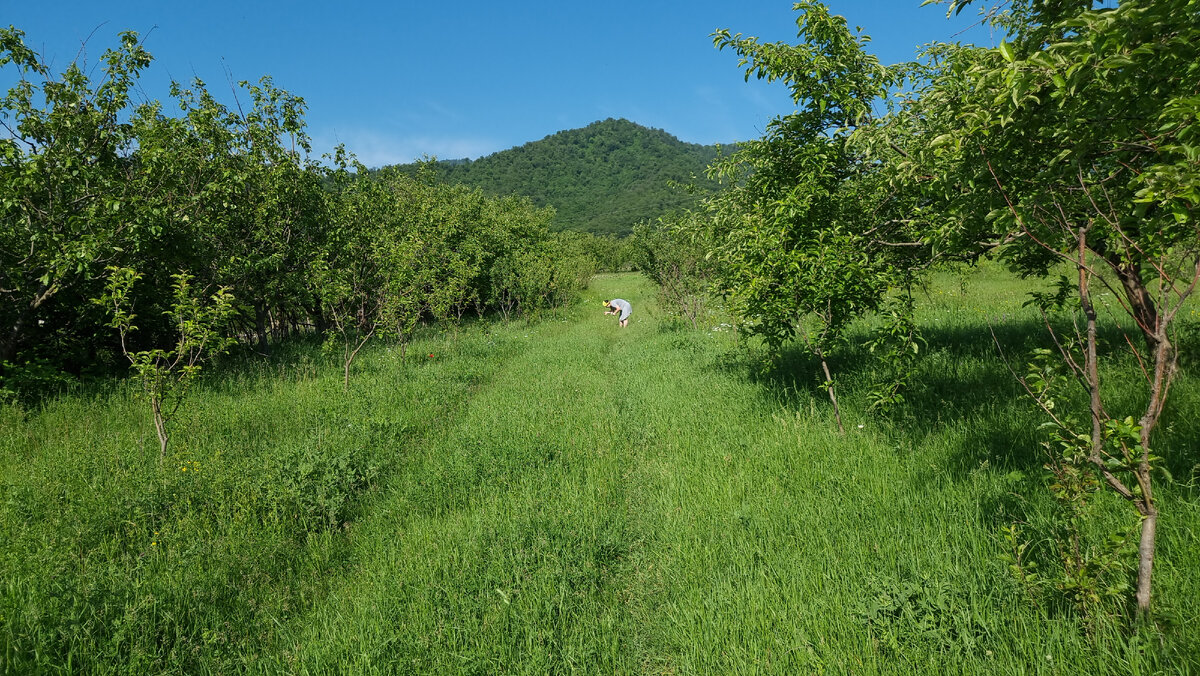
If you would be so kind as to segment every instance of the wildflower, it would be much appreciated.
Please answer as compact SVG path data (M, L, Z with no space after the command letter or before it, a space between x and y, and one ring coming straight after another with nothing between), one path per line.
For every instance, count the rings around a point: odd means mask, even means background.
M429 353L428 356L428 358L432 358L431 359L435 357L434 353Z

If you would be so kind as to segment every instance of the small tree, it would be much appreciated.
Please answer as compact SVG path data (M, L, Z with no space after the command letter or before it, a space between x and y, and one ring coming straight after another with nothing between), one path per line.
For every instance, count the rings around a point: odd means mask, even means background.
M392 195L382 187L380 182L369 177L366 167L357 162L339 147L334 158L335 168L328 175L334 191L328 196L329 212L328 234L319 258L309 263L309 285L320 304L322 317L327 324L323 348L329 352L340 349L343 372L343 390L348 391L352 363L363 347L385 327L383 314L384 288L380 258L376 250L375 235L392 207ZM352 162L355 172L348 171Z
M852 33L843 17L832 15L822 3L811 0L796 3L799 44L765 43L723 30L713 34L716 45L739 53L746 77L784 81L798 106L797 112L772 120L764 137L741 144L737 152L717 162L709 171L729 186L704 202L711 217L711 237L718 287L745 321L748 331L761 336L774 351L798 335L819 362L840 429L841 421L828 357L853 319L874 310L906 269L908 254L925 248L906 234L906 221L894 194L881 190L881 162L858 143L857 132L873 120L873 105L896 83L898 75L864 50L868 37Z
M368 260L361 266L354 266L357 270L343 270L321 277L321 298L324 315L329 324L323 347L328 353L340 348L343 371L343 389L348 392L350 377L351 365L363 347L382 330L383 325L382 306L382 289L373 283L373 275L363 275L363 268L374 267Z
M660 218L656 223L642 223L635 226L632 239L638 251L638 266L645 275L658 285L664 306L688 320L694 330L698 327L699 318L705 311L711 274L711 262L707 256L707 242L703 237L704 229L697 224L702 215L694 212L685 212L671 217Z
M129 268L110 267L106 293L98 302L107 307L113 316L110 326L118 331L122 350L138 377L144 394L151 408L155 428L160 444L160 459L165 457L169 439L168 424L178 411L204 363L228 349L235 339L223 335L222 329L234 311L232 295L227 287L221 287L205 301L192 289L190 275L184 271L173 276L173 306L164 313L169 317L176 334L175 346L167 349L134 350L129 343L129 337L137 328L133 311L132 288L142 275Z
M1020 0L1004 18L1011 38L994 49L945 49L905 116L926 133L926 147L914 153L908 180L928 185L928 238L967 257L992 248L1026 274L1043 274L1054 264L1074 267L1071 288L1085 323L1073 341L1054 336L1062 366L1081 385L1076 417L1047 405L1046 375L1023 379L1069 446L1067 455L1085 460L1078 470L1090 472L1133 507L1140 521L1136 606L1139 615L1149 612L1158 510L1154 497L1151 472L1162 465L1152 451L1152 437L1161 419L1179 359L1172 333L1179 310L1200 283L1200 134L1196 122L1200 108L1200 25L1194 0L1123 0L1116 7L1092 9L1093 2L1050 3ZM1143 404L1135 415L1119 412L1101 389L1098 313L1093 296L1097 284L1107 287L1140 337L1124 341L1144 377ZM952 10L968 4L970 0L950 0Z

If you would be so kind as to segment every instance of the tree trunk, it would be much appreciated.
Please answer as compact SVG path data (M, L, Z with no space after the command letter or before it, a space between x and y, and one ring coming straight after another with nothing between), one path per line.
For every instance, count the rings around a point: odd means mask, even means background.
M1149 614L1152 595L1152 574L1155 549L1157 510L1153 498L1150 459L1150 437L1159 419L1170 384L1175 362L1173 346L1166 334L1153 299L1146 288L1137 266L1110 261L1122 283L1129 305L1128 310L1142 331L1149 353L1154 358L1154 369L1146 412L1139 421L1142 452L1139 465L1133 473L1140 490L1140 495L1129 490L1110 473L1105 471L1102 456L1103 436L1102 425L1107 416L1102 407L1098 371L1096 313L1090 299L1089 282L1091 274L1086 265L1086 228L1079 233L1079 288L1081 304L1087 320L1085 376L1091 398L1092 436L1091 461L1099 467L1108 484L1134 505L1142 519L1138 551L1138 568L1135 597L1137 615L1144 618Z
M23 333L25 324L30 313L30 310L23 310L14 321L13 325L4 340L0 342L0 363L10 361L14 356L16 351L16 347Z
M24 333L25 328L33 314L44 302L56 292L57 288L47 284L40 284L33 300L28 304L23 306L4 340L0 342L0 363L13 359L18 345Z
M331 322L322 305L317 304L312 313L314 319L317 336L323 340L326 338L331 327Z
M1156 348L1154 353L1155 365L1151 386L1150 399L1146 412L1140 420L1140 440L1142 447L1142 454L1136 476L1142 492L1139 510L1143 517L1139 545L1139 559L1136 598L1138 616L1146 617L1150 610L1153 561L1155 552L1156 522L1158 514L1152 493L1150 455L1150 437L1158 422L1167 396L1177 363L1177 354L1164 326L1158 328L1154 337Z
M1097 335L1097 314L1090 297L1090 280L1092 273L1086 264L1086 228L1079 233L1079 261L1077 265L1078 279L1077 283L1081 307L1086 318L1084 375L1089 394L1089 405L1091 424L1091 438L1090 457L1093 462L1102 462L1103 440L1103 424L1106 417L1102 403L1098 370Z
M1144 283L1138 267L1125 263L1112 266L1121 282L1129 305L1129 310L1138 327L1142 331L1148 354L1152 355L1156 353L1159 344L1158 329L1159 317L1157 308L1153 298Z
M1145 617L1149 615L1151 600L1151 588L1152 572L1155 548L1157 509L1152 503L1147 503L1146 508L1149 512L1143 518L1141 529L1139 545L1139 560L1136 595L1137 612L1140 617Z
M376 331L377 326L372 326L370 331L358 342L357 346L352 349L350 344L346 343L344 347L344 392L348 392L349 385L351 364L359 352L367 343Z
M255 303L255 326L258 339L259 349L263 354L268 355L270 354L267 331L267 326L268 310L264 305Z
M151 394L151 402L155 428L157 436L160 442L160 460L164 460L169 438L166 427L166 423L161 406L161 399Z

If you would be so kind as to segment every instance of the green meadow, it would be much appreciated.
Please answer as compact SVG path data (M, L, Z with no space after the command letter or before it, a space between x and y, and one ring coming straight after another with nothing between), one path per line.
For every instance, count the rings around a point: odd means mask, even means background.
M1056 505L1047 487L1039 414L1001 358L997 343L1018 371L1032 348L1049 344L1039 315L1022 305L1033 285L987 267L969 274L941 273L917 296L925 347L905 402L886 416L869 412L869 394L881 367L860 345L871 326L858 326L833 363L847 434L839 434L815 363L797 350L773 365L714 313L699 331L671 318L649 283L636 274L596 276L579 305L531 322L468 322L458 327L428 327L407 350L379 342L362 351L345 393L339 364L309 343L283 344L270 359L234 355L207 374L173 422L171 446L162 460L149 411L132 382L98 386L33 405L0 408L0 673L221 673L1076 674L1192 673L1200 670L1200 391L1196 310L1184 322L1182 366L1157 443L1173 478L1156 478L1160 511L1154 623L1130 622L1127 595L1085 616L1064 600L1030 594L1010 573L1003 528L1017 523L1030 562L1053 574ZM1137 527L1132 510L1109 490L1093 496L1096 535ZM1118 361L1103 378L1136 411L1137 365ZM636 309L626 330L602 314L601 299L627 297Z

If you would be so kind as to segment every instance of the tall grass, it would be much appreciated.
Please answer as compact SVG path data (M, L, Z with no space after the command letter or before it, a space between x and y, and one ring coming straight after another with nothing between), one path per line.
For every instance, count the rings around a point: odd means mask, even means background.
M813 364L797 352L766 371L752 349L714 318L703 331L683 330L655 305L653 288L635 275L599 275L580 307L536 323L476 324L445 334L430 333L408 349L408 361L383 344L363 353L348 395L341 392L339 370L308 346L296 345L270 362L229 363L188 402L167 461L160 464L148 413L128 388L64 397L32 410L9 407L0 414L0 634L4 671L350 673L915 673L1183 673L1200 669L1200 510L1195 475L1200 398L1194 369L1181 374L1161 445L1177 481L1161 483L1156 628L1090 623L1065 603L1033 603L1005 568L1001 527L1020 521L1042 563L1049 567L1054 504L1045 487L1037 415L999 358L987 322L1013 358L1044 340L1037 317L1021 307L1028 284L992 272L937 278L919 303L928 348L909 399L888 418L866 412L878 366L852 342L835 365L848 432L839 436ZM1130 526L1129 507L1102 493L1094 502L1101 530ZM631 325L620 330L598 302L618 295L635 304ZM1107 377L1118 391L1130 365L1117 363Z

